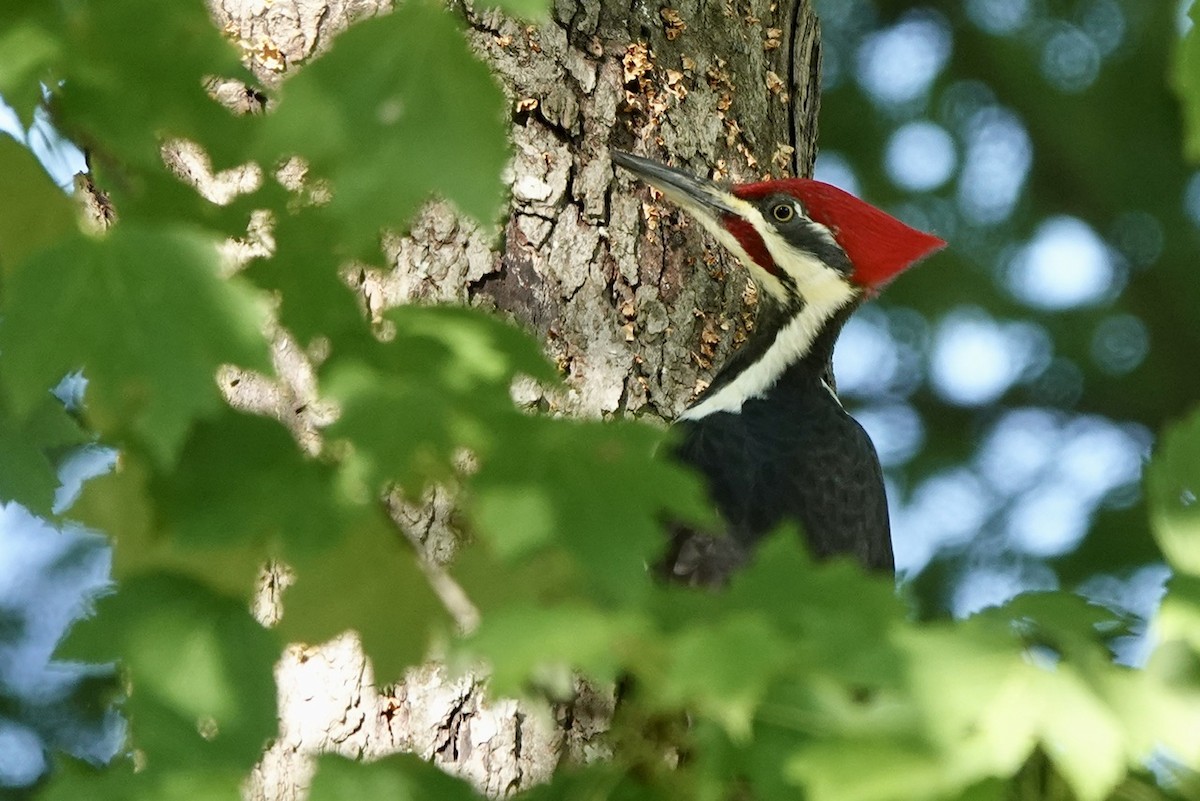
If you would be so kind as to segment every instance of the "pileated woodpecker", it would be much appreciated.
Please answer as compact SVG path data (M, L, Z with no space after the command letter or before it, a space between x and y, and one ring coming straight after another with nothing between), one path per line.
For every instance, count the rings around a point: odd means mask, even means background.
M682 429L676 457L699 470L728 530L720 537L673 525L672 542L661 569L669 578L694 584L719 585L748 558L756 542L783 522L799 522L815 557L849 553L870 569L895 570L882 472L870 438L838 401L831 364L834 346L846 320L860 303L908 266L946 245L943 240L915 229L832 185L808 179L786 179L725 187L644 158L614 150L614 162L655 187L698 221L749 270L759 288L760 301L755 331L675 424Z

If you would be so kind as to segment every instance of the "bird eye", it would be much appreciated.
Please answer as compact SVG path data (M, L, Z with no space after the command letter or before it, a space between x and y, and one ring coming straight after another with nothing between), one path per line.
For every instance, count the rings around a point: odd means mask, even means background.
M772 209L772 215L776 221L783 223L789 222L795 217L795 209L792 204L784 203L775 205Z

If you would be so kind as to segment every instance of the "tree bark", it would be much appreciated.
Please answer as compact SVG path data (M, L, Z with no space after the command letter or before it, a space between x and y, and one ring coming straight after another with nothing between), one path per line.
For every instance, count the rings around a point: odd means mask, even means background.
M511 102L514 158L510 168L511 206L499 245L445 203L433 202L413 222L410 233L385 240L386 270L362 270L358 289L370 314L413 301L449 301L494 309L540 337L567 378L568 393L546 398L533 386L518 388L519 400L575 415L651 414L668 421L682 409L753 326L757 294L746 276L690 222L611 166L611 147L634 151L732 181L810 172L815 153L819 42L810 0L679 0L678 5L630 5L604 0L554 0L552 19L538 26L517 22L497 12L462 7L472 44L494 69ZM369 759L398 751L411 751L474 783L490 796L504 796L546 779L560 762L605 757L604 731L614 703L610 693L580 684L577 698L548 719L511 700L490 698L477 677L451 678L434 660L411 671L396 685L379 685L352 632L328 643L290 645L277 667L281 730L246 786L247 799L303 799L316 754L330 752ZM249 64L268 87L320 51L355 18L386 12L383 0L209 0L219 25L243 43ZM282 382L243 380L229 395L235 405L278 415L312 448L323 420L303 352L280 331L276 350ZM458 548L451 494L436 490L419 506L390 503L397 525L416 543L435 582ZM267 566L255 610L268 625L286 602L287 569ZM297 408L319 410L297 418Z

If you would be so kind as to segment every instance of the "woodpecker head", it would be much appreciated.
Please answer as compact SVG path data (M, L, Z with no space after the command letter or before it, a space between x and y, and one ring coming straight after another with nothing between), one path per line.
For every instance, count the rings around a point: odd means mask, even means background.
M745 265L769 299L790 312L825 310L829 315L867 294L878 290L911 264L945 246L942 239L914 229L837 187L811 179L793 178L725 187L647 159L613 150L613 161L652 185L704 225L706 229Z

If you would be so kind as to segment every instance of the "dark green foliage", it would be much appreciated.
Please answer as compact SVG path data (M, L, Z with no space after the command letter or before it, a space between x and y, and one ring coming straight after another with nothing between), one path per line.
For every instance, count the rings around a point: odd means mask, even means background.
M268 370L269 360L261 329L265 319L263 303L245 284L220 278L214 240L190 231L143 228L131 220L100 240L76 233L30 257L13 271L5 285L0 343L4 358L2 381L15 417L26 420L49 391L67 372L84 369L90 382L86 414L99 431L130 435L146 448L156 462L166 465L176 458L188 427L197 417L215 414L222 404L212 374L224 362Z
M277 111L265 119L257 155L270 159L301 152L319 173L329 178L334 194L329 210L342 229L341 245L356 251L369 249L382 225L402 226L432 190L438 192L475 217L487 221L494 217L503 196L499 173L507 158L503 95L485 66L471 55L454 19L429 2L402 3L393 14L361 22L344 34L337 48L285 82Z
M339 757L327 756L320 759L317 777L312 786L310 798L314 801L353 801L370 798L389 799L395 801L424 801L429 798L450 801L482 801L483 796L475 792L467 782L453 777L412 755L395 755L368 765L358 764Z
M448 615L435 597L416 560L407 539L391 525L380 521L348 531L332 531L339 541L325 553L310 552L288 561L297 573L296 584L285 592L285 614L278 630L286 640L314 643L324 642L352 628L358 632L366 652L372 659L377 680L382 683L400 681L404 669L419 662L427 653L431 636L450 629Z
M5 208L5 214L0 217L0 268L7 276L18 263L40 247L66 235L73 227L71 202L53 183L29 151L6 135L0 135L0 171L5 177L6 186L21 202ZM6 95L0 86L0 96Z
M130 695L124 707L129 715L132 741L152 770L245 771L253 765L276 728L273 668L281 645L276 635L257 624L242 601L222 597L194 582L162 573L125 580L117 593L101 601L95 618L79 623L60 650L61 657L92 662L112 662L120 658Z
M62 81L54 101L58 118L75 140L93 149L96 156L114 167L134 166L153 172L160 169L160 147L163 137L181 137L205 143L219 170L232 165L235 144L245 135L238 121L205 95L204 80L208 75L243 76L234 46L220 35L202 2L191 1L164 3L118 0L106 3L75 1L56 4L58 14L47 13L41 33L48 40L42 47L49 52L51 37L57 40L57 57L39 74L31 70L29 75L50 85Z

